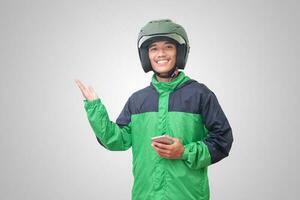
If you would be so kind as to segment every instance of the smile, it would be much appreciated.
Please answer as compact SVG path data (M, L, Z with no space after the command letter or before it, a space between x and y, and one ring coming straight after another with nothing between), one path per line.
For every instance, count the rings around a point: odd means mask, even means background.
M170 60L161 60L157 61L157 64L164 64L168 62Z

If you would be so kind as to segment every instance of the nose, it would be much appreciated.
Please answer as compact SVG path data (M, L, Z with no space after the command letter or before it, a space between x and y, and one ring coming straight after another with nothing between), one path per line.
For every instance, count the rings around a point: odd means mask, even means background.
M162 48L158 50L157 56L160 57L167 55L165 53L165 52L164 48Z

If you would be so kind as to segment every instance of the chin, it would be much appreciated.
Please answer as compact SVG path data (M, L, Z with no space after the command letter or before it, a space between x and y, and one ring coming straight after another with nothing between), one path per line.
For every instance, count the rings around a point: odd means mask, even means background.
M167 74L172 68L173 67L163 67L159 66L161 67L155 67L154 70L159 73Z
M157 72L161 74L166 74L170 71L162 70L154 70Z

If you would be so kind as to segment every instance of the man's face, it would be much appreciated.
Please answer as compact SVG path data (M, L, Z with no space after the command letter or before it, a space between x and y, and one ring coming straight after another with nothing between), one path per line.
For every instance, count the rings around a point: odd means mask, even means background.
M149 58L153 69L157 72L162 74L163 75L167 74L174 66L176 62L176 45L170 42L166 41L159 41L152 43L149 47Z

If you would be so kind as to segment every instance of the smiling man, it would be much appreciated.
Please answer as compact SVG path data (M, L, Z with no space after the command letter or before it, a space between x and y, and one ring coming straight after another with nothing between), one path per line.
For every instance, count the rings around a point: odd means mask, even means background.
M97 139L104 148L114 151L123 151L132 147L134 184L132 190L132 200L208 200L210 195L207 168L229 155L233 139L231 128L227 119L214 93L207 86L188 77L182 71L185 67L190 47L187 35L182 26L167 19L151 21L144 26L139 33L137 45L142 66L145 72L154 71L153 77L150 85L132 94L115 123L110 120L105 107L97 96L93 88L84 86L78 79L76 82L85 98L84 102L89 122L95 133Z

